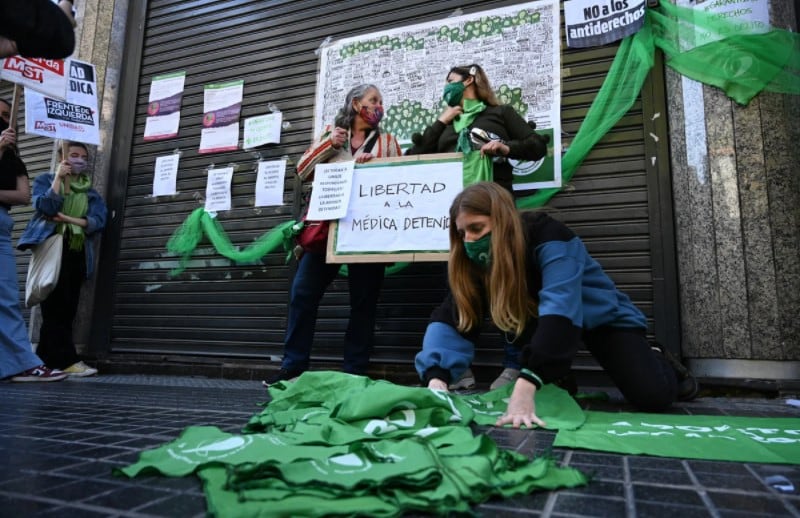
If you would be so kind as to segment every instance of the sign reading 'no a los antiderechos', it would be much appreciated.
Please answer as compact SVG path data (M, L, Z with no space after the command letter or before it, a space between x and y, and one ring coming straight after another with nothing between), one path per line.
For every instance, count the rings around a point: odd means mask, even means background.
M637 32L642 28L645 18L645 0L570 0L564 3L564 9L565 27L568 47L581 48L605 45L624 38Z

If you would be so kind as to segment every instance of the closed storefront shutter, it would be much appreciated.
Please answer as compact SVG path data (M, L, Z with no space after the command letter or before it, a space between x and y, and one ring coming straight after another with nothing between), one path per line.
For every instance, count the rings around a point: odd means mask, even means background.
M171 234L203 200L208 167L236 164L232 190L232 209L216 216L234 244L245 248L258 236L297 215L299 190L293 166L312 139L318 48L326 38L336 39L445 18L458 8L467 13L511 5L516 2L386 1L365 4L353 1L215 1L156 0L132 7L117 117L109 204L116 217L108 231L100 273L99 316L93 347L110 355L183 355L264 360L281 354L293 260L287 264L284 252L271 253L255 264L238 265L216 254L206 241L200 246L186 271L173 277L168 274L178 261L164 248ZM639 103L594 150L568 187L551 202L555 215L573 227L612 276L654 322L655 279L665 277L653 263L654 214L660 218L665 194L657 185L669 172L651 167L644 123L664 102L658 98L658 105ZM281 143L260 149L262 159L289 158L282 206L253 208L256 155L245 150L207 155L198 153L203 105L203 85L244 79L242 118L268 113L272 102L291 126L283 130ZM379 365L401 364L407 369L419 347L429 314L444 295L445 264L416 264L386 278L380 300L373 362ZM615 55L616 45L580 51L564 50L562 115L565 147L577 130ZM165 141L142 141L151 80L158 75L186 71L179 137ZM318 366L339 359L349 309L346 277L339 277L330 287L321 304L313 353ZM151 198L155 158L181 150L177 196ZM486 337L487 350L478 355L477 363L497 364L502 356L499 336ZM671 236L671 227L657 230Z

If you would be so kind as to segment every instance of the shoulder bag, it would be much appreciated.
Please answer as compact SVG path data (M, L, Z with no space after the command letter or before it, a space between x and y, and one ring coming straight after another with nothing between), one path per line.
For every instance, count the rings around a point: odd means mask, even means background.
M63 240L63 234L56 233L32 248L32 254L27 274L25 300L27 307L31 307L45 300L55 288L58 282L62 260Z

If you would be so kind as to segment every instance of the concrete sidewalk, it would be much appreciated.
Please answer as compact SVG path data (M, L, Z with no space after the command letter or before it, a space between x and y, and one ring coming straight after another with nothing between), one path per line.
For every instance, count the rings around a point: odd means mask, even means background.
M214 425L228 432L238 433L267 397L259 382L166 376L104 375L92 378L72 379L56 383L0 383L0 464L0 516L48 516L189 517L205 515L205 498L198 478L143 477L132 480L113 476L111 470L134 462L141 451L172 440L189 425ZM790 516L800 518L800 466L717 462L621 455L551 448L556 433L542 430L527 431L489 428L488 432L500 445L534 457L550 452L563 463L594 475L591 483L583 488L536 493L521 498L488 502L475 509L481 516L646 517L721 517ZM677 413L765 417L800 417L800 409L787 405L785 399L707 397L675 406ZM583 407L597 410L630 410L613 397L610 402L582 402ZM786 482L770 485L766 478L778 475Z

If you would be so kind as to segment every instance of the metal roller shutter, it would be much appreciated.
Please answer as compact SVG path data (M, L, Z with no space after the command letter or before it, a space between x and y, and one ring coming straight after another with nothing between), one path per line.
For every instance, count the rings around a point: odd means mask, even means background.
M259 358L281 354L292 265L285 264L283 253L269 254L257 265L238 266L204 248L208 255L196 255L195 266L174 278L167 274L176 261L165 254L165 244L175 228L198 206L197 196L204 194L207 165L239 164L233 184L233 210L219 214L219 219L235 244L243 246L276 225L294 216L298 184L287 174L284 207L253 209L254 155L244 151L210 155L197 154L204 84L240 79L245 80L242 118L265 113L269 103L275 103L292 127L283 131L281 144L265 149L264 158L299 157L310 143L317 61L315 51L327 36L338 38L444 18L458 8L468 12L510 5L520 2L388 1L371 3L368 9L359 1L216 1L156 0L131 7L127 62L120 91L114 154L112 159L110 208L121 215L111 227L104 247L94 348L110 354L215 356L225 358ZM643 119L664 108L637 104L592 153L567 189L552 202L557 217L572 225L616 281L653 319L654 277L663 278L652 261L653 214L662 214L658 204L668 191L656 187L669 173L655 175L648 165ZM430 311L444 295L444 265L418 263L386 279L380 301L374 364L403 364L406 370L418 348ZM566 145L577 130L616 52L615 45L581 51L563 50L563 122ZM179 138L146 144L142 139L150 82L154 75L186 70ZM337 278L322 301L313 353L316 361L339 360L348 311L347 279ZM179 147L182 152L178 180L179 195L168 199L150 199L154 159ZM491 337L476 363L497 364L502 354L498 338Z

